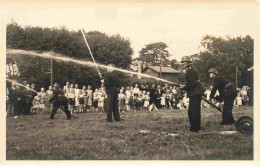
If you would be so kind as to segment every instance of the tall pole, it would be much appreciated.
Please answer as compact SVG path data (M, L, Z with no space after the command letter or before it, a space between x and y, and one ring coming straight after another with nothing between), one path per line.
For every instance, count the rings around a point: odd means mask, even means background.
M160 78L162 78L162 54L160 57ZM162 84L161 80L160 83L161 84Z
M53 84L53 58L51 58L51 78L50 83L51 81L51 87Z
M238 86L237 87L238 83L237 77L238 71L238 67L236 65L236 90Z

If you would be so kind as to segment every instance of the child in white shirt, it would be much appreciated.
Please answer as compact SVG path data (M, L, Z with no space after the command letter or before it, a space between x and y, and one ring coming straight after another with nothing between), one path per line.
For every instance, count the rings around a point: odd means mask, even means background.
M165 99L166 97L164 96L166 96L164 92L160 98L161 98L161 102L160 105L161 103L161 108L164 109L165 109L166 102Z
M105 97L105 93L102 93L101 89L100 92L98 96L98 111L101 113L105 112L104 111L104 105Z
M81 89L79 92L78 99L79 103L79 107L78 111L82 113L84 112L84 95Z
M118 100L119 110L120 112L124 112L124 101L126 96L125 95L124 93L123 95L123 89L121 89L119 94L118 95Z
M69 99L69 104L68 102L69 107L70 108L68 108L71 113L71 115L74 111L75 100L75 96L73 88L70 88L67 94L67 98Z
M42 113L44 111L45 113L45 108L46 100L47 96L46 95L45 90L42 86L41 91L39 94L40 94L40 102L39 107Z
M147 110L148 110L148 108L150 104L149 105L150 97L150 92L147 92L147 95L145 92L144 97L144 109Z
M36 114L36 112L38 112L40 108L39 106L40 102L40 93L39 93L34 97L33 102L33 107L31 108L31 112L32 114Z

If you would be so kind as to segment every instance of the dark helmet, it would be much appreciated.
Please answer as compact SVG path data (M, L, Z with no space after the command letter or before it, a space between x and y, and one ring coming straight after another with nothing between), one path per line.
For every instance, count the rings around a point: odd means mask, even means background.
M211 73L218 74L218 72L215 68L211 68L208 70L208 74Z
M191 60L189 56L183 56L181 60L181 63L186 62L191 62Z

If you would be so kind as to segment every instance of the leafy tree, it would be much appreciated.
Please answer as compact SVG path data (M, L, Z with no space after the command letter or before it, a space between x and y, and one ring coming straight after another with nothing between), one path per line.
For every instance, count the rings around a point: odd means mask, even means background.
M193 63L195 67L199 71L200 75L200 79L204 82L208 82L208 77L207 73L208 69L212 67L216 68L223 77L232 82L235 82L236 78L236 67L239 71L238 80L238 86L248 85L253 87L253 76L251 71L251 73L246 70L253 65L253 39L249 36L233 38L227 36L226 38L210 36L208 35L202 38L201 47L202 51L197 55L192 55Z
M73 58L92 61L90 54L84 42L82 35L80 31L68 31L65 27L57 28L50 28L32 27L28 26L24 28L13 22L13 23L7 25L7 48L29 50L37 51L41 52L46 51L50 51L64 55ZM97 63L107 64L112 63L121 68L129 68L133 51L130 46L130 42L119 35L109 36L103 33L95 31L96 32L91 32L85 33L94 57ZM50 60L42 58L25 55L7 55L7 65L10 70L6 76L18 79L22 78L26 78L31 82L33 82L40 87L41 86L47 87L50 83ZM96 87L100 84L99 76L95 68L91 68L86 66L82 66L71 63L60 62L53 60L53 75L54 81L63 84L67 81L77 83L81 85L86 84ZM14 64L17 66L19 73L11 73Z
M152 43L145 46L139 53L140 53L139 60L140 60L144 63L149 66L160 66L161 62L159 61L162 59L163 66L169 65L170 63L170 62L167 58L170 56L168 51L166 50L167 46L168 45L162 42L158 42L156 43Z

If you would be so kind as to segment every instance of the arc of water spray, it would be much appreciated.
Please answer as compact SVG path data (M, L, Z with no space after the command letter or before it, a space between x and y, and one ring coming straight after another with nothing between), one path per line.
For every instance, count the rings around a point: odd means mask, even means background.
M35 91L35 90L25 86L15 81L10 79L6 79L6 81L13 83L26 88L34 92L38 93L40 92Z
M97 70L100 77L102 78L101 72L99 70L93 55L88 43L84 33L84 30L81 29L81 32L84 39L86 45L89 51L93 61L95 64L95 66Z
M153 79L165 82L176 86L180 86L181 85L176 83L160 78L156 77L146 74L135 72L130 71L123 69L118 68L110 66L108 68L108 66L96 63L96 64L92 62L83 60L78 60L71 58L62 56L59 54L55 53L55 54L59 56L54 56L51 54L47 52L43 53L37 53L33 51L29 51L17 49L7 49L6 52L8 54L20 54L34 56L50 59L51 58L58 60L64 61L67 62L71 62L83 65L92 66L96 66L107 69L110 68L110 69L125 73L136 75L140 74L143 77L149 78L153 78Z

